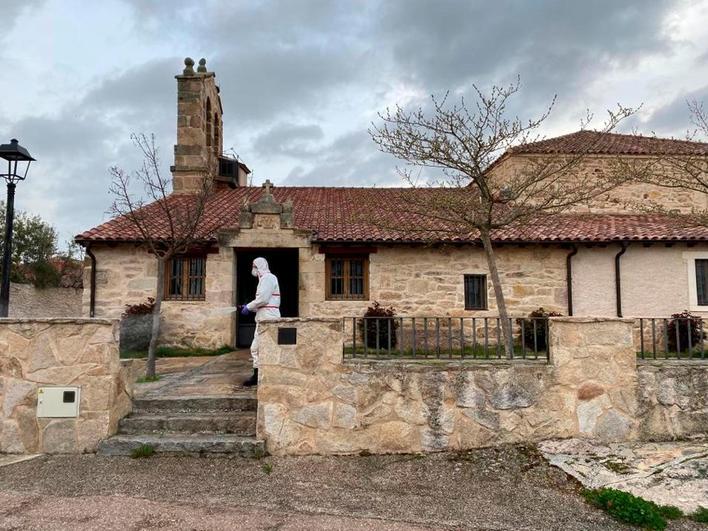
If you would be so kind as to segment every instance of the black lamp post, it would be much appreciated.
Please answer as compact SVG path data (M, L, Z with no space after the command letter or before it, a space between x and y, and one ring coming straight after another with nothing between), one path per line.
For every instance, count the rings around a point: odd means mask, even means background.
M26 149L19 145L17 139L12 139L10 144L0 144L0 158L8 161L8 168L7 173L0 173L0 177L4 178L7 183L6 226L2 267L2 280L0 288L0 318L8 317L9 305L10 276L14 211L14 199L16 183L26 178L30 164L35 160Z

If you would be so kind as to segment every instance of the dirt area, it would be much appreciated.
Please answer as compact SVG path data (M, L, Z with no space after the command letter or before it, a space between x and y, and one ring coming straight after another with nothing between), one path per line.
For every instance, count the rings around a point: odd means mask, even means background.
M628 529L587 505L577 493L579 484L560 470L547 464L533 447L502 447L454 454L336 457L270 458L259 460L211 458L154 458L138 460L127 458L104 458L91 455L44 457L0 467L0 529L243 529L370 529L595 530ZM706 529L684 519L668 529Z

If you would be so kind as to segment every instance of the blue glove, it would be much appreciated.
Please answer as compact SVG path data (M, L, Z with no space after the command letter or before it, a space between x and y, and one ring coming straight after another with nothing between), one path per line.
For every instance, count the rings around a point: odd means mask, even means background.
M250 310L248 309L247 305L243 305L241 308L241 312L240 310L241 315L246 316L250 314Z

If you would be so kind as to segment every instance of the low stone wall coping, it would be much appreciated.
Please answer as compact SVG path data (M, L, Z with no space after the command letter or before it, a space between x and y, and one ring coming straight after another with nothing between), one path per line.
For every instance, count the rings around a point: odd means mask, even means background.
M615 322L622 323L634 323L636 319L630 318L624 318L602 317L578 317L560 316L558 317L549 317L549 320L556 322L583 323Z
M104 324L108 325L118 323L120 319L94 318L85 318L77 317L75 318L6 318L0 318L0 324L27 324L36 323L59 324Z

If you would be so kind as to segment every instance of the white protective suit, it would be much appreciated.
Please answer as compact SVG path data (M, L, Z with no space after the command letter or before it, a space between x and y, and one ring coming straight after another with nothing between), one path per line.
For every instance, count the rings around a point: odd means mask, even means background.
M255 299L246 305L251 312L256 312L255 318L256 326L251 347L251 354L254 368L258 368L258 323L264 320L280 318L280 291L277 277L269 271L269 267L266 259L259 257L253 261L253 271L256 272L259 279Z

